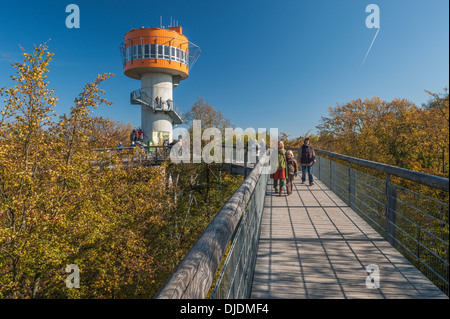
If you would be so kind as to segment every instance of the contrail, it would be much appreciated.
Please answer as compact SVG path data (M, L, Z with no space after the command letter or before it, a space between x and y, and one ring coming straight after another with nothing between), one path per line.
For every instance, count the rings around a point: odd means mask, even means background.
M378 29L369 48L366 54L362 64L361 66L364 65L364 64L369 53L372 47L379 32L381 28L378 28Z

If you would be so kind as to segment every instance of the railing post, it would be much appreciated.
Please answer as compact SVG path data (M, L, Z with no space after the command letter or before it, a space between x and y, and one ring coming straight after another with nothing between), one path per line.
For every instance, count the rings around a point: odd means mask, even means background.
M329 160L330 166L330 185L329 187L331 191L332 189L332 175L333 177L332 170L332 161L331 159Z
M385 193L386 197L386 204L385 211L386 223L385 236L387 241L395 248L396 246L396 226L397 204L397 190L391 185L390 180L390 174L386 174L386 189Z
M317 172L317 177L320 181L320 156L316 156L317 161L317 165L316 166L318 171Z
M317 172L317 176L321 181L322 179L320 177L320 156L316 156L317 160L317 165L319 168L318 167L319 171Z
M248 145L244 150L244 179L247 178L247 169L248 153Z
M352 171L353 171L352 167L352 163L349 163L348 176L349 181L348 182L348 195L349 207L352 207L352 197L354 197L354 181L352 178Z

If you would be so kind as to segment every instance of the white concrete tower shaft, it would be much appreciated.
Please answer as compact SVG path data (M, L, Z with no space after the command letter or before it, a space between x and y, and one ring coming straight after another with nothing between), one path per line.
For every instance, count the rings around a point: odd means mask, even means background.
M173 139L173 121L167 112L154 110L150 107L146 105L141 105L141 128L144 133L144 142L152 141L154 145L163 145L165 139L169 144ZM141 79L141 90L147 97L151 99L152 103L156 103L156 99L163 102L164 107L168 100L173 101L173 76L165 73L145 73Z

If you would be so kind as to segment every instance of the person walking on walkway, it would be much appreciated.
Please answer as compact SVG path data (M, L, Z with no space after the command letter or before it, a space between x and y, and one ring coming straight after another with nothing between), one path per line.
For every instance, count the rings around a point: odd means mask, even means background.
M287 168L288 176L286 188L287 188L287 195L288 195L292 194L294 177L297 176L298 169L298 165L296 160L293 157L293 152L289 150L286 154L287 160Z
M282 196L282 192L287 174L286 169L287 171L287 165L286 152L284 148L284 144L281 140L278 143L278 164L277 171L273 174L275 192ZM278 180L279 181L279 185L280 187L278 191Z
M298 161L300 164L302 168L302 178L301 176L302 183L305 183L306 179L306 172L307 170L310 186L314 185L314 182L311 170L312 170L312 165L316 162L315 158L315 154L314 150L310 144L310 138L306 138L299 152L298 157Z

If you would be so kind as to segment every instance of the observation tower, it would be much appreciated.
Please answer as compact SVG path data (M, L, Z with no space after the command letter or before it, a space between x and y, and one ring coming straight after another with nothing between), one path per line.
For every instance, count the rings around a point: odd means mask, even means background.
M173 139L173 126L183 123L183 114L173 100L173 89L179 85L180 81L186 79L189 75L189 71L193 66L201 52L198 46L190 42L186 36L182 34L182 26L171 26L167 28L147 28L133 29L126 33L121 47L124 72L126 76L141 81L141 88L130 93L130 104L141 106L141 128L144 134L144 143L151 141L153 145L161 145L165 142L171 143Z

